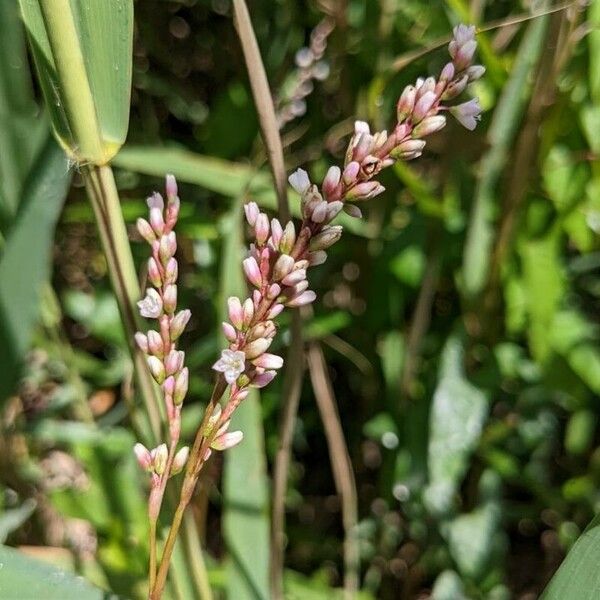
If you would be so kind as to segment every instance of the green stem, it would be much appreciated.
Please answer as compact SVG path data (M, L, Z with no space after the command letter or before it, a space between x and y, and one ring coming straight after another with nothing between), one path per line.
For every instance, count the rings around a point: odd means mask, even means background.
M149 572L149 589L151 590L154 586L156 578L157 560L157 523L156 519L150 519L149 522L150 551Z
M62 96L69 123L78 146L76 154L86 161L103 163L105 159L94 101L88 79L76 25L70 0L40 0L40 5L51 50L61 87Z
M160 411L161 405L158 399L155 385L148 370L143 354L135 346L134 335L138 328L138 321L135 303L140 296L140 290L135 269L112 170L109 166L89 166L83 168L82 172L88 195L94 211L103 249L106 257L110 278L117 300L125 330L127 342L135 364L135 372L139 389L143 399L149 424L149 430L146 437L154 441L160 440Z

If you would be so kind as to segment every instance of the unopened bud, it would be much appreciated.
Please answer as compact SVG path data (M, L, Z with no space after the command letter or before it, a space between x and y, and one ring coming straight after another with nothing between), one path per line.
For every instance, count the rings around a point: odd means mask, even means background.
M159 254L162 264L166 265L171 257L173 257L176 251L177 247L176 236L173 231L165 235L161 236L160 241L159 250Z
M136 223L137 229L141 236L149 243L151 243L156 240L156 236L154 231L151 225L146 220L142 218L138 218Z
M233 431L235 432L225 433L216 438L212 441L211 448L215 450L223 451L233 447L241 442L243 438L243 433L240 431Z
M148 348L150 353L162 359L164 352L164 348L163 341L161 336L158 332L154 330L150 330L147 335L148 341Z
M164 364L160 359L155 356L148 356L146 358L148 366L153 377L158 384L162 384L166 376Z
M415 137L423 137L434 133L440 130L445 126L446 122L446 117L442 115L436 115L434 116L428 117L421 121L415 128L413 132Z
M189 455L189 446L184 446L177 452L173 460L171 472L172 476L182 471L187 462Z
M397 120L399 123L403 121L411 114L415 104L417 90L414 86L410 85L403 90L397 104Z
M262 277L260 269L258 264L256 260L253 256L251 256L243 260L243 269L249 282L256 287L259 288L262 286Z
M222 325L222 329L224 334L226 338L229 342L233 342L236 341L237 337L237 333L235 329L231 324L227 322L223 322Z
M256 202L250 202L244 205L244 209L247 221L251 227L254 227L258 216L260 212L259 208Z
M275 282L280 280L292 271L295 263L294 259L290 256L286 254L282 254L277 260L274 266L273 271L273 278Z
M167 445L163 443L153 450L151 453L153 460L153 469L158 475L162 475L165 470L168 458L168 450Z
M146 335L140 332L136 332L134 336L135 342L142 352L146 353L150 352L149 351L148 339Z
M162 279L158 264L154 258L150 257L148 261L147 271L148 273L148 278L152 284L156 287L162 287Z
M165 270L165 283L176 283L178 276L178 264L176 259L172 257L168 261Z
M152 458L151 454L145 446L140 443L136 443L133 448L137 461L141 468L148 471L152 469Z
M175 383L175 387L173 395L173 401L175 405L180 405L183 401L186 395L188 390L189 380L189 372L187 367L184 367L181 371L177 376Z
M230 297L227 302L228 304L228 312L230 321L236 329L241 330L243 326L243 321L244 315L242 305L240 299L236 297Z
M254 303L252 299L249 298L244 301L243 308L243 325L246 329L249 326L254 316Z
M321 231L321 232L311 239L309 246L311 251L323 250L329 247L335 243L340 239L343 230L341 226L329 226Z
M258 338L247 345L244 349L244 353L247 359L253 359L259 356L266 351L269 347L271 343L272 339L262 338Z
M177 285L173 284L170 284L166 286L163 297L163 308L168 314L172 315L176 309L177 301Z
M264 213L260 213L256 219L255 228L255 235L257 243L261 245L265 243L269 236L269 223L268 216Z
M191 316L191 312L189 309L185 309L180 311L175 315L170 324L170 337L171 341L175 341L180 337L188 323Z
M294 297L286 303L288 307L292 307L291 308L303 306L312 303L316 299L316 295L314 291L308 290Z
M287 224L283 232L279 245L279 250L285 254L289 254L294 246L296 239L296 234L294 225L292 221L287 223Z

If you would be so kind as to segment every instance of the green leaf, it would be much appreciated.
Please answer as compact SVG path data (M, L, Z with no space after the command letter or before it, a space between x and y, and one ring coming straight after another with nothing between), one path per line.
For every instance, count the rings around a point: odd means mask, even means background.
M106 0L91 2L87 0L20 0L23 17L29 36L42 88L55 132L62 146L78 161L104 164L113 157L125 140L128 127L132 66L133 20L133 0Z
M49 142L36 163L28 180L23 194L24 202L7 239L0 263L0 364L4 373L0 380L0 399L5 398L11 392L18 377L23 358L29 347L31 332L38 315L41 287L49 279L51 251L54 229L66 195L70 179L64 155L54 142Z
M597 567L600 560L600 515L597 515L576 542L543 593L540 600L565 600L569 599L586 600L596 600L600 595L600 571Z
M0 2L0 23L2 23L2 34L0 38L0 216L7 222L14 216L21 198L22 187L34 158L44 141L47 130L46 120L38 115L34 99L27 59L27 50L17 2Z
M248 397L234 413L230 430L243 430L244 440L236 447L225 452L225 467L223 479L224 513L223 519L224 535L229 555L227 585L228 599L269 600L269 522L265 448L261 409L258 392L253 392ZM243 256L242 221L242 200L235 200L225 225L223 237L226 242L222 263L221 278L222 285L220 307L224 316L225 299L230 295L247 296L241 269L241 260Z
M461 339L456 335L452 335L448 340L443 351L440 380L434 394L430 417L430 436L428 450L429 485L425 491L425 503L433 514L444 514L451 510L453 503L453 498L468 467L469 458L479 440L488 409L487 399L484 393L467 380L464 373L463 360L464 352Z
M0 546L0 561L2 575L0 579L0 597L8 600L26 597L31 598L42 598L46 600L103 600L116 599L117 597L102 590L93 587L82 578L68 573L48 564L32 559L13 549L5 546Z

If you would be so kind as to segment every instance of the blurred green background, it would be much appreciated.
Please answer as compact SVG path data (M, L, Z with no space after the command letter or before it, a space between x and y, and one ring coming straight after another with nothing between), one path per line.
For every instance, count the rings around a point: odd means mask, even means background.
M364 220L347 232L311 277L319 298L302 328L309 351L323 351L355 477L359 519L355 530L363 598L535 599L600 506L600 439L598 428L600 381L600 3L517 2L513 0L324 0L309 2L258 0L248 4L280 117L288 171L302 165L318 180L331 164L340 164L355 117L380 129L392 125L398 93L418 76L437 73L448 57L444 46L456 22L479 25L479 56L488 73L475 87L485 113L475 133L452 122L431 140L422 159L390 168L381 179L387 191L364 207ZM84 575L94 583L124 597L143 597L147 555L144 478L133 461L135 393L125 339L81 177L51 142L16 3L4 1L0 11L0 541ZM183 344L193 381L184 412L184 435L190 439L212 386L211 366L221 346L219 317L239 249L240 199L251 198L272 210L275 200L229 0L136 1L131 118L127 143L113 163L136 262L142 268L146 251L132 225L145 211L144 199L170 171L179 178L182 207L179 228L180 302L194 314ZM268 526L269 478L276 450L283 376L261 393L262 418L224 466L220 456L203 475L192 509L215 597L246 600L232 590L232 572L250 570L258 579L252 598L262 598L268 551L255 548ZM344 527L319 405L318 366L311 359L304 378L287 493L286 591L290 599L334 598L342 584ZM177 576L168 594L174 598L196 598L193 577ZM323 56L310 63L306 49L316 27ZM256 488L244 489L247 464L257 467L263 477ZM249 517L234 503L240 489L258 509ZM290 321L284 319L278 350L285 353ZM235 539L247 550L240 568Z

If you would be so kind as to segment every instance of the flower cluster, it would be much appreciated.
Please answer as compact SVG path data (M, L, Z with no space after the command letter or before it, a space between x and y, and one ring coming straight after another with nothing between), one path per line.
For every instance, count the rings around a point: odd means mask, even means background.
M150 451L137 443L135 453L141 467L152 473L152 486L163 489L167 478L182 470L188 455L187 446L176 451L181 429L181 407L187 392L189 375L188 368L184 366L185 353L177 349L177 342L192 315L188 309L177 311L177 295L178 263L175 257L177 242L174 230L178 217L180 204L175 178L169 174L166 179L167 204L159 193L154 193L147 201L149 212L148 220L141 218L137 220L137 230L151 247L151 256L148 261L147 269L149 286L146 290L144 298L137 303L142 317L156 320L158 329L151 329L145 333L136 332L135 341L144 354L150 371L157 384L161 387L169 429L169 446L162 444Z
M277 101L278 108L277 118L280 129L296 118L302 116L306 110L306 98L313 90L313 80L324 81L329 75L329 66L323 58L327 45L327 39L333 30L335 23L333 19L326 17L318 23L311 33L309 46L299 49L295 57L296 68L284 85L284 94Z
M298 229L291 221L284 225L277 219L270 220L253 201L245 205L246 220L253 230L254 240L243 263L244 274L253 290L247 299L228 298L229 321L223 323L223 332L229 344L212 368L220 372L231 387L229 399L217 423L220 437L227 431L221 428L252 387L259 388L268 384L283 364L282 357L267 352L278 330L274 319L287 307L297 307L311 303L315 298L315 293L308 289L307 271L309 267L323 263L327 257L326 250L341 237L342 227L330 223L342 210L355 217L361 217L361 211L354 202L368 200L383 192L384 188L375 178L380 171L398 160L410 160L420 156L426 143L423 138L443 128L446 123L445 111L449 111L468 129L473 129L481 113L477 99L451 107L443 103L455 98L464 91L469 83L481 77L486 69L472 63L476 47L474 27L459 25L454 30L454 37L449 46L451 61L445 65L438 79L429 77L405 88L397 104L397 123L390 135L385 131L372 133L366 123L357 120L345 157L344 169L333 165L328 171L320 188L311 182L306 171L299 169L289 177L290 184L300 195L303 220ZM231 442L239 442L241 435L237 431Z

